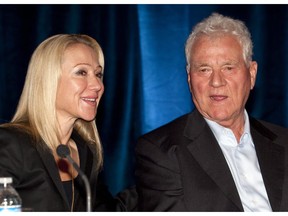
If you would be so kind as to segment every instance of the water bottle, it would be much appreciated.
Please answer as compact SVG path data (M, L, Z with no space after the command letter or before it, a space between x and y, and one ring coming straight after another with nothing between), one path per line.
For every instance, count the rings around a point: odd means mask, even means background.
M0 212L21 212L21 209L22 201L19 195L12 185L13 182L11 177L0 177Z

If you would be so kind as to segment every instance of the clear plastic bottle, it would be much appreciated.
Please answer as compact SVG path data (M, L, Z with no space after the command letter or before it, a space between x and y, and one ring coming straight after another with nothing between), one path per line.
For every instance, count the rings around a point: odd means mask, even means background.
M22 201L19 195L12 185L13 181L11 177L0 177L0 212L21 212L21 209Z

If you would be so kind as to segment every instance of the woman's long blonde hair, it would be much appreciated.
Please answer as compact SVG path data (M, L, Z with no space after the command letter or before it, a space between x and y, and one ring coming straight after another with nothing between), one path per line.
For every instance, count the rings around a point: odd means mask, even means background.
M76 34L59 34L51 37L42 42L36 49L33 54L29 63L28 69L24 86L16 112L10 124L17 125L29 131L34 137L38 141L42 139L47 147L54 152L59 144L60 142L60 136L56 112L56 96L59 79L62 73L61 67L63 55L68 46L77 43L82 43L92 48L95 52L97 54L100 66L104 69L104 56L101 48L96 40L86 35ZM95 120L89 122L79 119L75 123L74 128L88 143L96 146L97 169L101 167L103 161L102 148Z

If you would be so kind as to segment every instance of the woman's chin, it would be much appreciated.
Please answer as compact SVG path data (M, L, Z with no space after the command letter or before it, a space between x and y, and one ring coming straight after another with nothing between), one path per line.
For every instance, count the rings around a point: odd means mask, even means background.
M96 114L95 112L95 114L91 115L93 114L89 115L84 115L80 117L81 119L89 122L95 120Z

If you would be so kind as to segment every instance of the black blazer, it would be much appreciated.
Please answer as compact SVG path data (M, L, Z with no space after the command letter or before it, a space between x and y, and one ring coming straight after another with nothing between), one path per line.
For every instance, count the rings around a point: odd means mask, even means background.
M13 177L13 185L20 195L22 199L22 207L30 209L33 211L70 211L70 206L60 178L57 165L52 154L47 150L40 147L41 143L35 143L28 134L14 128L0 128L0 176L4 177L9 176ZM98 173L95 168L96 160L92 153L95 149L87 145L80 135L73 131L72 137L76 143L79 152L80 162L80 168L83 170L90 182L91 188L92 211L114 211L115 205L111 195L107 189L98 179ZM84 185L80 178L76 178L80 180L75 182L75 202L74 211L86 211L86 194Z
M139 138L136 148L136 175L137 189L139 197L138 207L140 211L244 211L232 176L221 149L208 125L200 113L197 110L189 114L183 116ZM288 211L288 129L268 123L250 118L250 127L264 182L273 211Z

